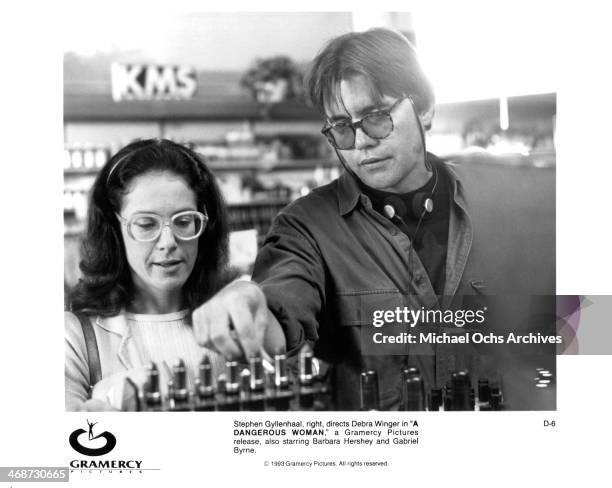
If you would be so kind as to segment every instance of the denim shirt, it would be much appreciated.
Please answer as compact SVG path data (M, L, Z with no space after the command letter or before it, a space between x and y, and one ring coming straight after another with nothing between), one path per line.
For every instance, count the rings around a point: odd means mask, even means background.
M359 409L359 376L362 370L373 369L377 371L382 408L392 408L398 404L400 392L400 369L409 362L420 368L429 386L443 386L445 379L440 373L454 368L453 356L438 345L427 355L418 357L398 356L371 356L363 354L359 328L372 323L373 310L392 310L398 307L430 309L449 306L454 296L482 293L484 278L468 265L472 247L473 231L462 185L454 168L429 154L433 164L446 173L451 185L452 207L450 212L444 297L437 297L424 267L414 249L409 263L410 239L393 222L374 210L368 197L362 193L356 181L346 172L338 179L293 202L277 215L256 260L252 278L261 285L271 310L278 319L285 332L289 354L295 354L305 342L314 343L315 355L335 365L334 386L337 408L345 410Z

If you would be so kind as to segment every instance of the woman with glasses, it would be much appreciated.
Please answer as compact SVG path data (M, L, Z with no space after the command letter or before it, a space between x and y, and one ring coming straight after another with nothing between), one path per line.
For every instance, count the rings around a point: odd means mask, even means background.
M194 372L205 354L216 371L224 363L220 356L196 344L191 326L191 312L210 297L226 282L225 267L227 260L227 219L225 206L213 175L198 155L188 148L167 140L144 140L129 144L112 157L100 171L92 188L86 234L82 246L81 279L69 298L70 312L66 312L66 359L65 368L66 410L100 410L115 407L127 377L137 384L143 382L147 365L155 363L163 379L178 357L183 360L188 372ZM100 372L91 360L98 353ZM193 373L187 379L193 383Z

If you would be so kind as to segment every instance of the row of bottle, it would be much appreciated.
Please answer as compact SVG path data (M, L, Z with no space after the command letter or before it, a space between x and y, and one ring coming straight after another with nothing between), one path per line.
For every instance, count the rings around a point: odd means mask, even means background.
M465 370L454 371L443 388L430 388L428 393L419 369L415 367L406 367L400 372L401 378L401 384L400 411L439 411L500 410L504 408L502 393L500 384L483 377L478 378L477 389L473 387L469 373ZM377 371L369 370L361 373L360 381L361 385L361 411L381 410Z
M300 353L296 372L290 372L287 355L281 354L275 355L272 362L257 355L248 359L248 363L240 363L234 360L226 360L226 371L215 378L210 360L205 354L195 373L196 378L194 389L188 387L186 364L179 358L172 367L171 376L164 393L159 371L155 363L148 364L146 382L136 391L137 403L135 410L160 411L212 411L323 410L329 409L328 389L317 375L314 357L310 348L306 346Z
M103 147L85 147L75 146L77 147L65 148L64 150L63 165L64 170L82 171L100 169L107 162L110 157L110 152L109 148Z

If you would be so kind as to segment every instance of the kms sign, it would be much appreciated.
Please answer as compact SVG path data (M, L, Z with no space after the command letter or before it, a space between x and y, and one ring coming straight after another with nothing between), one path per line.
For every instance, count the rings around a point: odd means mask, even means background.
M111 66L112 96L114 101L129 100L176 100L192 98L196 90L197 84L195 71L192 67L168 65L126 64L114 63Z

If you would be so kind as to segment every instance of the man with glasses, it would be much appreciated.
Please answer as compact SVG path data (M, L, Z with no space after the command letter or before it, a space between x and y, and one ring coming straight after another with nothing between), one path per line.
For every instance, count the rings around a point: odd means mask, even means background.
M419 65L414 48L404 36L386 29L373 29L366 32L346 34L330 41L314 60L306 77L307 94L324 119L323 134L333 147L346 172L341 177L298 200L279 213L256 260L252 281L233 284L193 314L199 341L226 354L254 354L261 345L264 332L281 327L287 343L276 345L293 355L306 343L313 344L317 356L332 363L336 407L347 410L360 409L360 373L371 369L378 372L381 409L397 408L400 398L401 369L409 365L407 354L372 355L365 347L360 335L363 327L372 326L373 312L407 308L428 310L448 305L453 296L479 293L484 283L476 261L470 258L473 234L461 182L453 169L426 151L424 131L430 127L434 114L434 94ZM427 384L444 386L440 373L452 367L440 353L410 359L412 365L417 364Z

